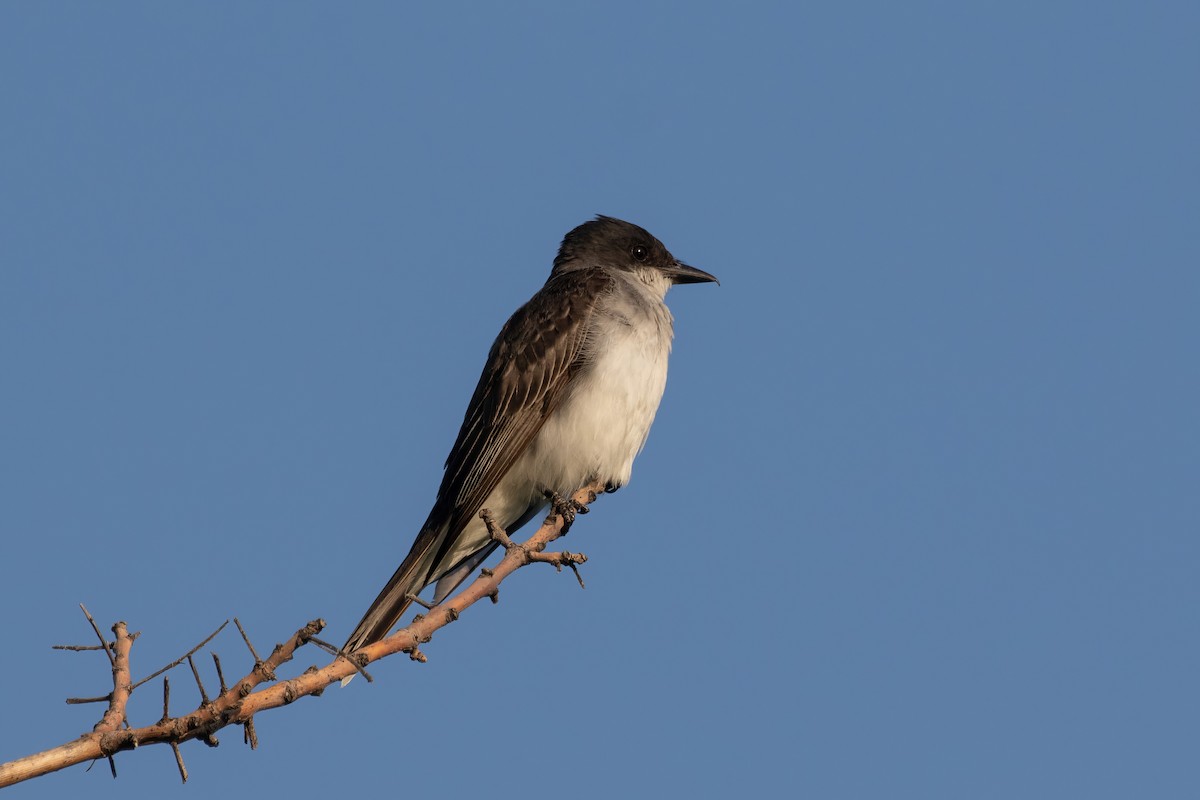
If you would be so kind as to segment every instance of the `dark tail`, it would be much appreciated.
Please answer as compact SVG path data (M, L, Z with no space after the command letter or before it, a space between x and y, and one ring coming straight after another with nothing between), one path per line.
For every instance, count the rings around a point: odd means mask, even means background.
M402 565L374 601L344 645L342 650L348 654L356 650L385 638L391 629L399 620L411 602L406 596L414 594L424 587L418 582L415 586L409 571Z
M426 529L421 532L409 553L368 609L342 648L346 654L385 638L410 604L409 595L415 595L427 586L431 579L428 561L434 542L439 538L437 531Z

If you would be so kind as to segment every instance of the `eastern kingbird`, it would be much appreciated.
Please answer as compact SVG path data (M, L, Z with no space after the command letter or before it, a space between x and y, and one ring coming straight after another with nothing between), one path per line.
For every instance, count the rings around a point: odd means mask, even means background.
M506 322L495 340L449 456L434 506L407 556L365 614L343 648L346 654L386 637L417 593L436 581L433 603L439 603L497 548L479 514L486 507L510 534L545 508L549 492L566 498L591 481L605 482L612 491L629 481L634 458L643 447L664 390L674 321L663 299L672 284L716 282L715 276L679 261L652 235L637 225L600 215L568 232L563 240L546 284Z

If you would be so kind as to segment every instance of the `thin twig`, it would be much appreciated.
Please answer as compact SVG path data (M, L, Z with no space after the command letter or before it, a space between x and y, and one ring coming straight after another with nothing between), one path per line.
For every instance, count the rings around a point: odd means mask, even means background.
M202 641L182 656L169 664L133 684L130 690L135 689L158 676L180 665L191 656L210 641L224 629L228 623L227 619L212 633Z
M108 656L111 665L115 666L114 655L109 648L109 644L105 639L93 617L83 604L83 603L78 604L100 641L102 646Z
M201 696L201 706L207 706L210 702L191 655L188 655L187 659Z
M175 758L176 762L181 778L182 783L186 783L188 779L188 774L177 742L172 741L171 745Z
M83 651L90 651L103 650L108 649L104 646L100 645L52 645L51 649L56 650L82 652Z
M408 593L404 598L411 602L415 603L428 610L432 610L435 606L425 601L415 594L413 593Z
M578 568L579 561L573 559L566 562L569 567L573 571L581 589L586 589L585 583Z
M257 749L258 743L258 739L252 716L243 723L244 731L244 742L248 744L252 750Z
M511 551L519 546L514 543L507 533L497 522L489 509L485 508L480 511L479 515L484 521L487 529L491 538L505 548L506 551ZM542 523L544 527L551 523Z
M315 636L311 636L308 640L319 647L326 652L334 656L348 656L342 649L331 644ZM352 658L348 658L351 664L355 666L357 672L363 676L367 682L373 682L373 677Z
M239 619L235 616L234 621L246 645L250 651L254 659L256 665L261 664L262 660L251 643Z
M220 694L224 694L228 691L223 674L219 657L216 652L210 652L214 662L216 671L218 675L220 688Z

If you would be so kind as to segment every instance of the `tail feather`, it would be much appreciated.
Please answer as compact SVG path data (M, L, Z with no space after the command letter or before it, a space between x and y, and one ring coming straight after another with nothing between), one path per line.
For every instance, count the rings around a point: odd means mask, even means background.
M401 617L412 601L407 598L411 594L415 594L424 588L423 575L413 575L414 571L406 562L395 573L364 615L343 647L343 652L348 653L385 638L391 629Z
M437 579L435 590L432 600L432 604L436 605L440 603L460 586L472 572L490 556L498 546L498 543L493 542L472 554Z
M418 536L408 554L368 609L342 648L344 652L348 653L385 638L410 604L409 595L416 595L432 581L431 566L428 562L434 546L445 532L427 525Z
M408 554L368 609L343 646L343 652L347 654L385 638L403 615L411 602L409 596L415 596L433 582L438 581L434 603L440 602L463 582L496 548L496 543L485 539L478 550L460 559L456 564L431 563L442 548L453 553L453 544L462 534L461 530L451 531L448 523L438 524L427 521ZM509 524L508 530L511 534L535 516L545 504L540 498L516 520ZM443 544L444 540L451 542L450 548ZM429 516L431 520L436 518L436 511Z

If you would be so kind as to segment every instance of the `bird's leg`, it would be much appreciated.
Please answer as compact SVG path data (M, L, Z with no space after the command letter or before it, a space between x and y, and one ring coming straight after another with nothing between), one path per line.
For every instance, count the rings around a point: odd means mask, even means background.
M561 516L563 521L561 530L564 535L568 532L577 514L585 514L589 512L588 506L577 501L572 498L564 499L560 494L548 489L543 492L551 507L551 513L547 517L543 524L553 524L555 516ZM594 493L591 498L594 500Z

